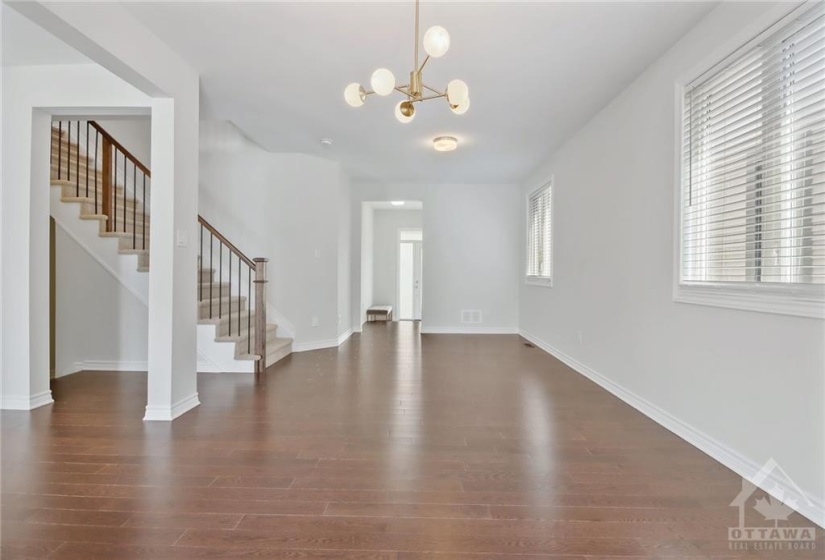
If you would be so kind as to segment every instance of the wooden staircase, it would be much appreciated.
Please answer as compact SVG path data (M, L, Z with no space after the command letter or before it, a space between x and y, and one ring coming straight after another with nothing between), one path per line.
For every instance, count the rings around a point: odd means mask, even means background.
M97 221L99 225L98 237L116 239L118 255L135 255L135 265L138 272L149 272L151 223L148 206L151 192L151 171L94 121L54 121L52 129L51 162L51 186L59 191L59 203L77 205L79 220ZM218 360L220 371L261 371L292 352L292 338L277 337L277 325L266 322L266 259L250 259L199 215L200 249L197 293L199 325L214 326L214 344L219 346L234 345L233 360ZM223 350L199 347L199 352L208 355L224 355Z

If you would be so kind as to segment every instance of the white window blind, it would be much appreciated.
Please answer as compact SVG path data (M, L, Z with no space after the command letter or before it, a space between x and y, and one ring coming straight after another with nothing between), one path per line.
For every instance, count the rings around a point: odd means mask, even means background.
M825 5L816 2L744 48L685 88L683 120L681 258L681 283L686 284L825 284Z
M552 262L551 257L552 246L551 242L552 196L552 183L548 183L530 196L528 202L528 236L527 277L535 279L551 279L551 266Z

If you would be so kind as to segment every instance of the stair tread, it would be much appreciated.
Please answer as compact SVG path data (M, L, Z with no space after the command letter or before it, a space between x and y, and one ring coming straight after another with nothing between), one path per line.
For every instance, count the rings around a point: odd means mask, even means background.
M215 340L219 342L241 342L247 340L250 330L242 329L241 333L237 334L216 336ZM277 331L278 327L276 324L267 324L267 340L270 340L269 334ZM256 332L253 324L252 333Z
M267 348L267 354L269 355L274 353L293 343L295 341L291 338L276 338L272 345L268 343ZM258 360L258 355L256 354L242 353L235 356L235 360Z
M58 178L54 177L50 177L51 186L70 187L77 187L77 181L73 179ZM89 189L90 191L94 190L94 185L90 179ZM117 184L116 188L119 192L123 192L123 187L118 185ZM102 184L100 181L97 186L98 190L102 192ZM81 182L81 186L85 191L85 180Z
M208 325L212 325L217 327L221 327L228 323L229 319L228 313L224 313L222 317L203 317L198 319L198 324ZM255 315L254 312L250 314L249 308L245 308L240 311L240 315L242 319L242 323L246 321L248 314L254 320ZM233 310L232 318L233 322L237 320L238 312Z
M61 195L60 199L61 202L94 204L96 200L92 197L80 196L67 196ZM131 210L135 205L139 209L143 208L141 202L134 203L135 199L131 198L126 198L126 209ZM123 198L118 198L116 205L117 208L123 208ZM145 216L148 222L149 216L148 212ZM98 199L98 204L103 202L99 199ZM142 220L143 215L141 211L140 215ZM129 212L127 212L128 217Z

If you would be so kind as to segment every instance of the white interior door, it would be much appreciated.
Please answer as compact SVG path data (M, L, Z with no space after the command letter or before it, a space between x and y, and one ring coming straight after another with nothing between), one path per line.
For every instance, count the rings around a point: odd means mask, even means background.
M422 299L423 287L422 278L423 246L420 229L416 231L401 231L399 238L399 278L398 319L403 320L421 320L422 312Z
M421 320L422 314L422 273L423 251L423 245L421 241L412 242L413 250L413 320Z

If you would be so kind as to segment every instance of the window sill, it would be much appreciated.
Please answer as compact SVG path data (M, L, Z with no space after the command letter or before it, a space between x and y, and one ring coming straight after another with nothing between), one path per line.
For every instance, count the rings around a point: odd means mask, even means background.
M525 284L528 285L543 287L551 288L553 284L552 283L552 278L544 277L525 277Z
M675 287L673 298L675 302L680 303L718 307L750 311L820 319L825 319L825 287L821 286L746 285L732 286L725 284L680 284Z

